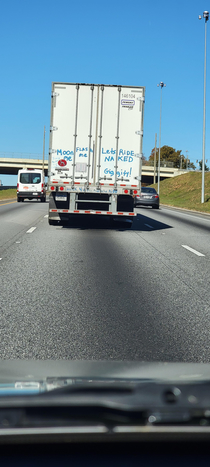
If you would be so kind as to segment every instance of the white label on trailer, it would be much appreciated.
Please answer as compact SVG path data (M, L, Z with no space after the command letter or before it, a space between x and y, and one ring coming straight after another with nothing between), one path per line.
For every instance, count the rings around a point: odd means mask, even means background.
M135 101L133 100L127 100L123 99L122 101L121 99L121 105L124 107L129 108L133 108L134 104L135 106Z
M85 163L77 163L76 166L76 171L79 172L86 173L87 171L87 164Z

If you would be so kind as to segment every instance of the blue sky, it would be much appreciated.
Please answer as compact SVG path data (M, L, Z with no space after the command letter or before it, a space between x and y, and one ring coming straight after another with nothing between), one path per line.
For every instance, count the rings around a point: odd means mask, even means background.
M26 0L8 0L1 3L0 27L1 43L0 54L1 82L0 115L0 153L42 153L43 143L43 129L46 124L46 154L48 154L51 94L51 81L116 84L146 87L143 152L148 159L154 145L156 132L159 139L160 93L157 83L164 81L167 87L163 89L161 145L168 145L180 150L186 156L187 149L189 159L194 162L202 157L203 90L204 40L204 20L199 21L197 16L210 8L209 3L196 0L157 1L151 0L109 1L101 3L97 1L37 0L33 2ZM210 167L210 87L209 83L210 69L210 20L207 26L207 75L206 128L206 158ZM16 183L16 177L0 175L4 185Z

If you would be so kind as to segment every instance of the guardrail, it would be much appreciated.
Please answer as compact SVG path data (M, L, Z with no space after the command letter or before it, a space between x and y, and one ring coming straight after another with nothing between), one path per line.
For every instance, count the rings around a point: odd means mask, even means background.
M17 189L17 185L13 186L7 186L1 185L0 188L1 192L2 190L13 189Z

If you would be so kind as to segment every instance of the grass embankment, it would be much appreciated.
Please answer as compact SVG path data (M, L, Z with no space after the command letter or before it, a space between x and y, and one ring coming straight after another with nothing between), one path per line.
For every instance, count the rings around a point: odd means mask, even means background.
M202 176L201 172L189 172L189 173L174 177L175 178L166 179L160 182L160 202L163 204L182 208L210 213L210 172L205 172L205 202L201 205L201 188ZM157 184L152 185L157 191Z
M2 200L11 199L15 199L17 196L17 190L15 189L4 189L6 190L2 189L4 190L0 190L0 201Z

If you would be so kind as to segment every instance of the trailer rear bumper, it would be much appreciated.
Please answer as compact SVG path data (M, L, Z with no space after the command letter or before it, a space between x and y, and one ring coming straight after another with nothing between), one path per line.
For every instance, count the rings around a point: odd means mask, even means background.
M105 211L85 210L77 210L59 209L50 209L49 212L49 217L53 219L59 219L60 217L61 216L79 214L85 214L113 216L118 216L135 217L137 214L133 212L115 212Z

